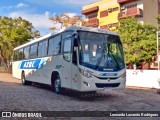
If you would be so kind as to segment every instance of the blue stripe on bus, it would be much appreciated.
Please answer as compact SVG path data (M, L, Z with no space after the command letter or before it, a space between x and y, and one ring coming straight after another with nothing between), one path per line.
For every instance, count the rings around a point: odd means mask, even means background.
M41 59L34 59L36 60L32 60L22 61L22 62L20 66L20 69L38 69L39 65L41 61Z

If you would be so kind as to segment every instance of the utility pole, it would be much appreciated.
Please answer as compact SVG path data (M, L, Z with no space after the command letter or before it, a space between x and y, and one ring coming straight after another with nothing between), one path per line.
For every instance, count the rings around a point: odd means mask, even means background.
M158 76L157 74L158 78L159 85L160 87L160 77L159 72L160 68L159 64L160 66L159 60L160 62L159 51L159 44L160 36L159 38L160 31L157 30L157 55L158 69ZM160 89L159 90L158 88L157 93L160 94Z
M160 31L157 31L157 55L158 67L158 71L160 69L159 64L160 66L159 61L160 61L159 58L159 44L160 36L159 38Z

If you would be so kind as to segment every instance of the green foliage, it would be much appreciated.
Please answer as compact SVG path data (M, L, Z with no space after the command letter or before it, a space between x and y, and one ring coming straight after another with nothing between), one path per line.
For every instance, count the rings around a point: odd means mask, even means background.
M159 22L160 20L160 16L159 14L156 18Z
M57 16L52 16L48 19L54 22L53 23L53 24L57 23L61 23L61 29L63 27L67 27L71 25L83 24L81 25L86 26L87 24L87 22L80 16L70 16L70 15L66 13L62 13L64 14L61 14ZM54 27L49 28L50 30L54 30L57 28L53 26Z
M142 61L147 62L151 62L152 58L152 57L156 55L156 27L153 26L148 24L144 24L144 25L140 23L134 18L128 18L120 20L120 26L118 29L120 35L124 48L125 54L126 64L131 65L135 63L135 64L140 65Z
M31 23L21 18L21 17L14 19L6 17L0 17L0 55L3 60L6 64L6 67L9 68L9 64L11 60L13 52L13 49L16 47L29 41L29 39L33 38L35 34L32 33L36 32L34 30L33 32L33 27ZM36 34L36 35L40 35L38 34Z
M159 14L156 18L158 21L158 31L160 31L160 16Z

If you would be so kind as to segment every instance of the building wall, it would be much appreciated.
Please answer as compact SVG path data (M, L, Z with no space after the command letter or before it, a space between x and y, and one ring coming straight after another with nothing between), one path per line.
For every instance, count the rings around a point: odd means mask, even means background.
M143 11L143 4L142 0L136 0L134 1L120 5L122 6L120 7L124 6L128 6L136 3L137 4L137 8L141 8Z
M109 24L118 23L118 14L120 11L120 7L118 3L117 4L117 0L106 0L106 3L103 4L99 6L99 11L98 16L99 22L99 26L108 25ZM110 12L108 12L108 16L102 17L100 17L100 13L103 11L108 10L108 8L113 8L111 9L116 8L118 8L118 10Z
M141 1L137 1L137 8L139 8L143 10L143 14L144 13L144 9L143 2L140 0ZM136 18L138 21L139 22L143 24L144 23L143 18L144 17L138 17Z
M144 4L144 15L143 19L144 23L156 25L158 24L158 20L156 18L158 15L158 0L142 0Z
M120 7L118 3L117 4L117 0L100 0L100 1L84 6L83 5L82 11L85 10L98 6L99 6L99 9L97 17L99 20L99 26L97 27L102 27L100 26L116 23L118 23L118 17L117 19L118 15L118 14L120 11ZM108 12L108 15L103 17L101 17L101 12L102 12L104 11ZM110 12L109 13L108 8L118 8L118 10ZM86 14L86 18L90 18L88 17L92 14L88 14L87 16Z
M97 15L98 20L99 18L99 26L97 27L107 26L114 23L119 23L118 17L118 13L123 12L128 9L122 10L121 7L124 7L135 4L135 3L137 4L137 8L140 8L142 11L143 15L141 16L137 16L136 19L141 23L156 25L158 24L158 20L156 18L160 12L160 0L136 0L126 3L121 4L117 3L117 0L100 0L96 2L85 6L83 6L82 10L84 10L95 7L95 6L99 6L99 9ZM100 17L101 12L104 11L108 10L108 8L115 8L118 7L118 10L113 12L108 12L108 15L104 17ZM86 15L86 19L88 16L89 15Z
M138 5L135 7L139 8L144 12L143 8L144 9L143 5L143 1L141 0L137 0L127 3L122 4L121 7L125 7L126 9L121 11L122 12L126 11L127 9L127 5L128 6L135 4ZM144 22L143 21L143 17L136 17L136 18L138 21L139 22L143 24Z

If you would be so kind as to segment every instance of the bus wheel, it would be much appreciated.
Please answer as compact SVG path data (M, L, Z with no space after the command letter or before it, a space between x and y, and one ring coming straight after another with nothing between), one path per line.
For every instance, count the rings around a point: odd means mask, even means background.
M29 85L33 82L27 81L26 82L25 76L25 72L23 70L21 76L22 84L25 85Z
M25 74L24 70L23 72L22 70L21 76L22 84L25 85L26 85Z
M62 92L61 83L61 81L59 75L57 75L57 76L54 83L54 92L58 94Z

